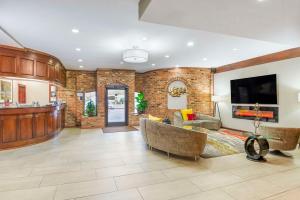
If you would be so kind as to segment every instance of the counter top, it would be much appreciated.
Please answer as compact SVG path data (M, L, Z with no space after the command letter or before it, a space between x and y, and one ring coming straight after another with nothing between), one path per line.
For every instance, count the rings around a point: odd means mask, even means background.
M1 107L0 110L0 115L13 114L18 114L35 113L45 112L50 111L48 112L55 110L60 110L64 108L65 106L65 104L60 104L62 105L54 105L36 106L30 106L32 105L24 106L17 106Z

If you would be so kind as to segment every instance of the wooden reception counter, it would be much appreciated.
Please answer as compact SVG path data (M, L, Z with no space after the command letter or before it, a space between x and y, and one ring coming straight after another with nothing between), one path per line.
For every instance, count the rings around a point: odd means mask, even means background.
M0 108L0 150L12 148L20 147L33 144L42 142L50 139L57 135L64 128L65 112L65 105L56 106L52 106L48 106L32 107L16 107Z

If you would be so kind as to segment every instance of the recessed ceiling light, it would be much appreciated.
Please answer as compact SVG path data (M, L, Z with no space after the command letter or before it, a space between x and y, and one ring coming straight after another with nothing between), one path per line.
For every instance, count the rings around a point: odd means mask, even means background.
M81 65L78 67L83 68L85 67Z
M194 42L193 41L189 41L187 44L188 47L193 47L194 46Z
M165 55L165 58L170 58L170 55Z
M147 41L149 39L147 37L143 37L142 40L143 41Z
M203 58L203 61L207 61L208 59L207 58Z
M235 51L239 51L239 49L238 48L234 48L231 50Z
M152 66L156 66L157 65L153 63Z
M83 62L83 60L82 59L78 59L78 62Z
M79 52L80 51L82 50L79 48L74 49Z
M79 32L79 30L75 28L73 28L72 31L74 34L78 34Z

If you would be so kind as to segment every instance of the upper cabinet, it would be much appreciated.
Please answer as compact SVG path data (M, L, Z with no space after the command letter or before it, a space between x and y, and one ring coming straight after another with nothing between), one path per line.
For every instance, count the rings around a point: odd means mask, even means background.
M42 80L46 80L60 84L65 86L66 80L66 71L65 69L59 60L52 56L41 52L37 52L33 50L14 48L15 47L1 46L0 44L0 76L20 77L25 78L37 79Z
M4 53L0 52L0 73L4 75L15 75L17 72L17 58L16 56L12 54Z

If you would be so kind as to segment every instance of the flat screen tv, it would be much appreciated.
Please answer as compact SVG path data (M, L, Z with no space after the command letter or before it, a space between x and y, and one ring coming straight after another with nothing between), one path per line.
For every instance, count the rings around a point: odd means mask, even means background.
M234 104L257 104L255 103L264 104L277 104L277 80L276 74L271 75L262 76L247 78L243 79L231 80L231 102Z

